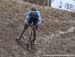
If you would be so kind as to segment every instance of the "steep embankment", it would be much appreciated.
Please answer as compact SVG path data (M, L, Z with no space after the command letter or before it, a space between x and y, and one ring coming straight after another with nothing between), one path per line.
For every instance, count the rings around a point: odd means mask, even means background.
M31 4L21 1L16 1L0 0L0 57L35 57L45 54L53 55L54 54L75 54L75 15L74 17L75 13L68 12L54 9L47 7L45 7L37 5L35 6L40 10L42 17L42 23L40 28L37 32L37 36L36 45L37 43L36 47L37 47L36 49L38 50L32 50L35 52L29 52L26 50L26 46L25 41L22 40L20 43L18 43L14 40L19 37L20 34L23 29L24 21L24 13L28 11L27 10L31 7Z

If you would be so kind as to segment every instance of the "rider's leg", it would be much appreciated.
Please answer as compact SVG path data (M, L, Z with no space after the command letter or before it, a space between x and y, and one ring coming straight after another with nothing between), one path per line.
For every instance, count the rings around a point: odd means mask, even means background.
M25 31L29 26L30 25L25 24L24 28L19 38L20 39L15 39L17 40L21 40L22 37Z
M30 20L29 18L26 24L25 22L24 28L19 38L19 39L16 40L20 40L22 37L26 29L29 27L32 22L31 18Z

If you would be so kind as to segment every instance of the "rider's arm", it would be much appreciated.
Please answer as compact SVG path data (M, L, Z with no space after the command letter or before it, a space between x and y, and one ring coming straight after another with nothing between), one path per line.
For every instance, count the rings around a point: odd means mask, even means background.
M39 18L38 25L41 24L41 15L39 11L37 11L37 12L39 16L39 17L38 20Z
M25 15L24 17L25 21L23 21L27 24L28 24L29 14L31 11L28 11Z

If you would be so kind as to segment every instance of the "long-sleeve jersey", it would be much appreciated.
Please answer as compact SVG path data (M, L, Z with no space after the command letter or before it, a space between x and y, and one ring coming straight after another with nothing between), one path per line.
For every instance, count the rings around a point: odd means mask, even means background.
M31 12L31 11L30 9L27 13L26 15L25 13L25 23L28 24L28 22L27 22L30 17L29 15ZM36 12L38 15L38 25L41 24L41 16L39 11L36 11Z

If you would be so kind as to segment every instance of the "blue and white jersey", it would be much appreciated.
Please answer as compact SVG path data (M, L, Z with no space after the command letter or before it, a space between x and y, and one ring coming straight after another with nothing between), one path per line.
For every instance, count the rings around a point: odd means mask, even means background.
M25 16L25 23L27 24L29 22L27 22L30 17L32 16L31 11L30 9ZM39 25L41 22L41 16L39 11L36 11L35 16L36 18L37 16L39 21L38 22Z

